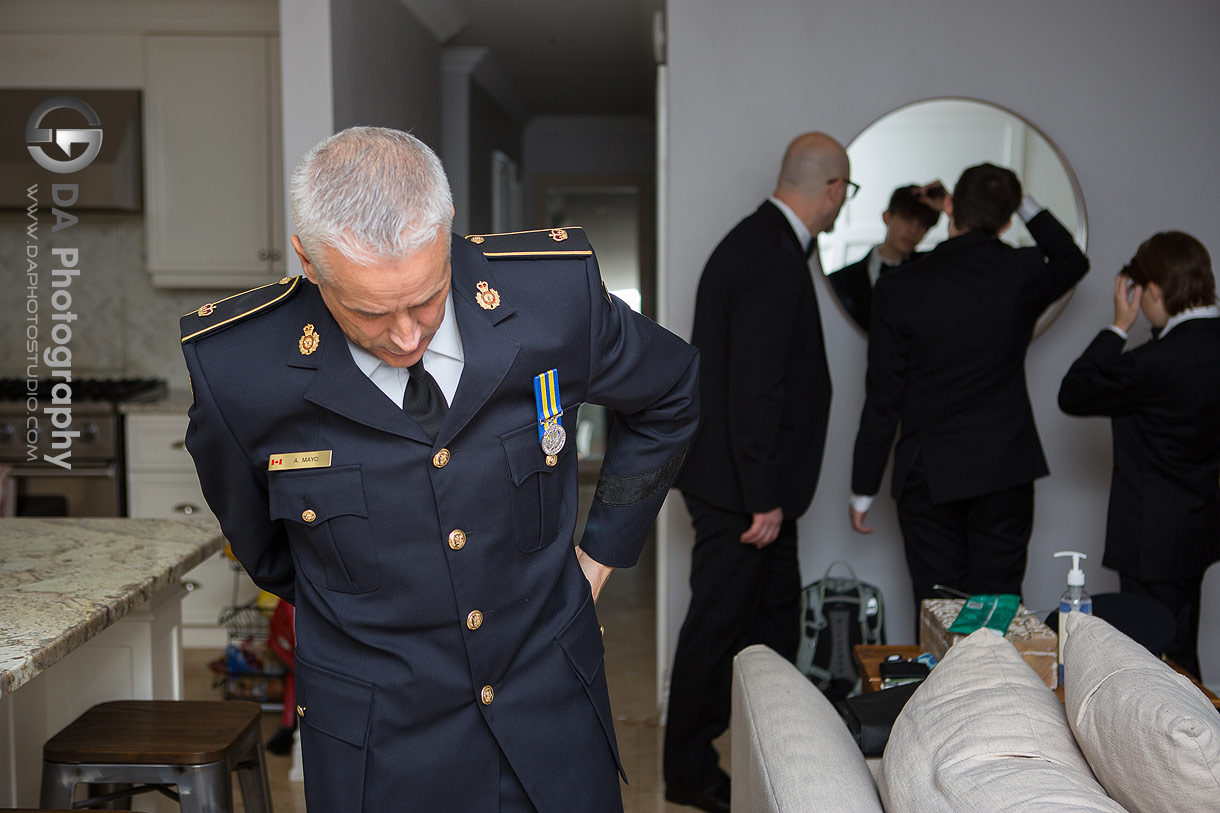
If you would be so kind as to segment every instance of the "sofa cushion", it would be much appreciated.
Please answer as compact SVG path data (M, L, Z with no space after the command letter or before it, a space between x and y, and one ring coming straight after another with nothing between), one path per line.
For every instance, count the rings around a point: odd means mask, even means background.
M1084 754L1107 793L1128 808L1147 812L1220 810L1220 715L1209 700L1187 679L1154 657L1143 647L1100 618L1070 612L1065 619L1065 697L1069 722Z
M984 628L954 644L912 697L896 721L882 760L879 788L887 811L1023 811L1052 808L1086 811L1123 811L1122 807L1106 795L1074 741L1061 703L1007 640Z
M732 808L735 813L775 813L779 811L842 811L846 813L881 813L882 809L876 788L864 758L834 707L795 666L767 647L756 644L741 651L734 659L731 732L732 762Z

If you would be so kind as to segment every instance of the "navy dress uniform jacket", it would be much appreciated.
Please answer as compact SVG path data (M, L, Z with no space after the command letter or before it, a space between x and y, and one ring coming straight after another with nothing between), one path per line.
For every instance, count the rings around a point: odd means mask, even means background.
M577 510L576 412L582 403L601 403L616 413L582 546L596 560L616 568L634 565L697 421L697 355L692 347L607 295L584 234L572 228L561 243L544 232L453 241L451 289L466 360L460 383L435 443L360 371L314 284L293 277L183 317L183 345L194 393L187 440L205 495L236 555L258 585L296 604L296 678L307 800L311 811L497 811L501 752L540 811L619 811L618 758L603 663L603 646L590 589L572 549ZM540 446L532 377L556 367L569 441L550 464ZM306 467L268 470L272 458L305 461ZM329 466L310 460L312 452L330 453Z
M1068 414L1112 416L1113 466L1103 565L1145 582L1176 581L1201 577L1209 565L1220 559L1220 318L1184 320L1162 337L1123 353L1124 340L1111 330L1102 330L1068 372L1059 389L1059 405Z

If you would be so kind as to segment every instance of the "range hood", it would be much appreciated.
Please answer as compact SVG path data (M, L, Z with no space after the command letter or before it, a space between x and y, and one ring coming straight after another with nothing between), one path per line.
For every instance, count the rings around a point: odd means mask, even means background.
M25 209L31 204L26 191L37 184L39 208L50 209L52 184L76 184L79 192L73 210L140 212L143 207L143 189L140 90L80 90L56 88L52 89L0 89L0 179L0 210ZM42 152L49 161L65 162L83 155L92 148L86 137L97 138L91 131L101 129L101 144L94 159L78 171L63 174L43 168L31 153L31 148ZM51 131L56 140L49 143L27 143L27 129L31 126ZM79 100L84 106L58 106L38 114L46 102L60 97ZM99 124L93 128L82 110L92 110ZM77 134L61 134L60 130L78 130Z

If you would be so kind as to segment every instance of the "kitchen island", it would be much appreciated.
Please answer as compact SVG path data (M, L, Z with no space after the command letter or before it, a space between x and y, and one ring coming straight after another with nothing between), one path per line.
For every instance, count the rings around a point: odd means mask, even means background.
M4 518L0 520L0 806L33 805L37 800L42 742L92 705L112 699L178 699L181 695L181 622L182 576L222 548L225 543L215 519L37 518Z

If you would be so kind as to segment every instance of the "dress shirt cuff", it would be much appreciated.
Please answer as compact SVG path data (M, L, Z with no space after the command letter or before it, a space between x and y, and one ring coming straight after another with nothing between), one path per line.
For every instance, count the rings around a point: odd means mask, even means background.
M1024 222L1028 222L1044 209L1037 201L1030 196L1026 194L1017 209L1018 214Z
M875 497L871 495L860 495L852 494L850 501L850 505L852 509L864 514L870 509Z
M1111 325L1106 328L1115 333L1125 341L1128 339L1128 333L1125 331L1114 325Z

